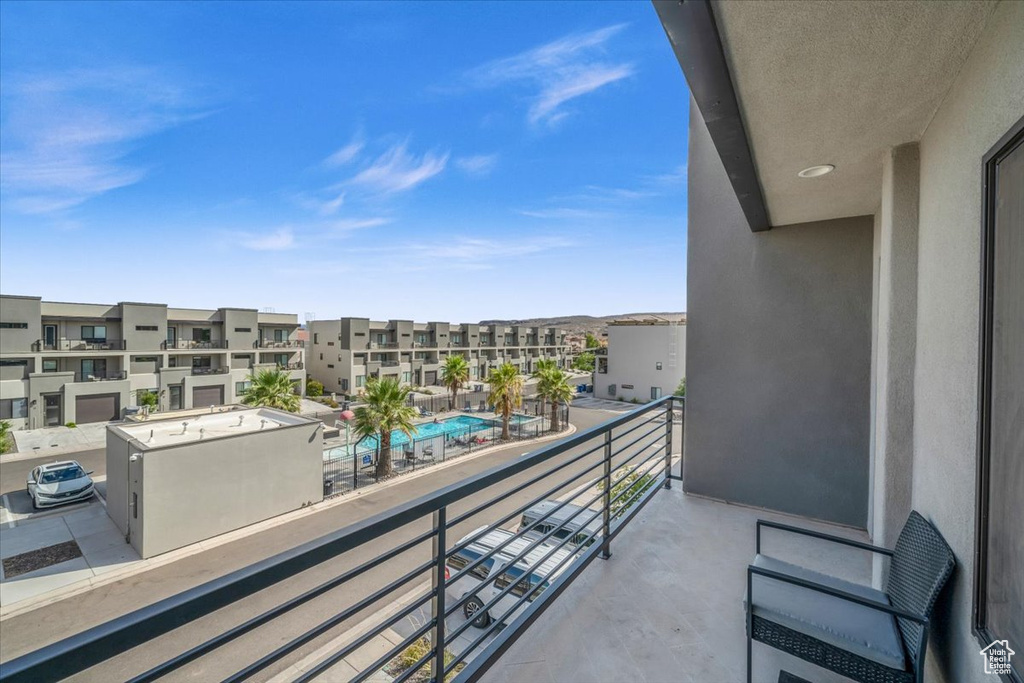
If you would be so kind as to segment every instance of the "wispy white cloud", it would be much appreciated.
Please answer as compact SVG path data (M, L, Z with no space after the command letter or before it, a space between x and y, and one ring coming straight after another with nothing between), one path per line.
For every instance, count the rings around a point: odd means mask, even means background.
M593 219L605 217L606 213L592 210L568 207L554 207L554 208L531 210L522 210L518 212L522 215L533 218L544 219L567 220L584 219Z
M164 70L141 67L115 67L100 69L80 69L58 73L17 74L9 78L3 90L3 105L6 113L0 128L5 143L0 159L0 184L11 207L22 213L47 214L67 210L98 195L139 182L146 174L147 168L126 161L126 156L145 138L206 115L196 94L168 79Z
M629 77L635 72L633 65L623 62L603 61L594 55L601 55L609 40L625 28L625 24L619 24L588 32L572 34L513 56L486 63L470 71L468 75L471 83L479 87L492 87L512 82L527 83L538 88L528 112L527 119L532 124L544 123L554 125L569 114L563 107L567 102Z
M328 222L325 226L330 230L337 233L342 233L347 232L385 225L391 222L391 218L379 217L372 217L370 218L353 218L339 219Z
M386 254L391 258L401 263L404 271L422 271L436 269L438 262L444 262L445 268L460 270L486 270L507 266L509 260L527 256L533 256L570 247L576 243L570 239L558 236L541 236L507 240L457 236L429 242L408 242L400 245L375 247L356 247L345 251L349 255L367 255Z
M455 158L454 162L457 167L466 174L474 176L486 176L493 170L497 162L498 154L491 154L489 155L477 155Z
M407 144L403 142L392 146L369 165L343 184L353 185L379 194L390 194L410 190L444 171L450 154L431 151L418 156L408 153Z
M362 133L358 133L348 144L340 148L327 157L323 162L326 166L333 167L344 165L352 161L358 156L365 146L365 140Z
M263 234L251 233L244 233L239 235L239 243L244 247L251 250L260 251L281 251L291 249L295 247L295 237L292 228L282 227L270 233Z
M669 186L678 186L686 184L688 176L688 165L684 163L667 173L649 176L648 180L651 184L662 187Z

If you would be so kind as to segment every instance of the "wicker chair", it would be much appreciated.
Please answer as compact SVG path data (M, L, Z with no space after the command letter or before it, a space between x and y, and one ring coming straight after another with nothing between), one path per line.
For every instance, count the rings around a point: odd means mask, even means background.
M757 556L747 572L746 624L747 628L747 682L752 680L752 643L753 639L863 683L922 683L930 617L938 596L954 570L955 556L937 530L916 511L911 512L893 550L761 519L757 523ZM761 527L779 529L890 556L891 560L888 580L884 591L852 583L761 555Z

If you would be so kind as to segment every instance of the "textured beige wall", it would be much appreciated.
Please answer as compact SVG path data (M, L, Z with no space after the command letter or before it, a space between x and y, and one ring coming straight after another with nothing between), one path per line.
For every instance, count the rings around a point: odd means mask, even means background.
M959 559L951 596L935 619L951 628L940 629L930 651L929 681L986 682L993 678L983 673L976 641L971 633L974 531L980 268L982 158L1024 113L1024 3L1006 1L993 13L972 53L921 140L920 218L918 260L918 297L914 427L913 506L937 525Z

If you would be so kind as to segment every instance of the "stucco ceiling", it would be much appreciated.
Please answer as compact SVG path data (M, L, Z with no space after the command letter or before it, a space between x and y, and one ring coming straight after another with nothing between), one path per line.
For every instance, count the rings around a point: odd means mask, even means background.
M753 2L742 0L714 2L714 10L772 226L875 213L880 201L882 158L887 148L919 139L969 54L995 3L939 0L879 1L868 0ZM820 164L834 164L836 171L821 177L805 179L796 176L801 169Z

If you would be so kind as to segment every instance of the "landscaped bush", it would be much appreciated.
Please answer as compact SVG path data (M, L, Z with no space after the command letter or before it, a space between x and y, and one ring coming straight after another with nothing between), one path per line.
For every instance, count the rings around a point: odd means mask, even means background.
M677 388L674 392L674 395L680 397L686 397L686 379L687 378L683 377L680 382Z
M0 454L8 453L13 447L13 439L10 434L12 424L5 420L0 422Z
M398 677L409 669L430 652L431 646L428 637L422 637L407 647L385 666L384 671L391 676ZM428 660L416 673L406 680L416 683L425 683L431 680L430 673L430 664ZM446 683L450 681L466 666L461 661L445 678ZM446 649L444 659L446 668L454 659L453 653Z
M324 389L323 384L316 380L311 378L308 378L306 384L306 395L309 397L319 397L323 395Z
M138 393L137 399L139 406L148 406L151 412L156 411L158 404L158 393L143 390Z
M77 426L75 422L67 422L65 426L69 428L76 428Z

